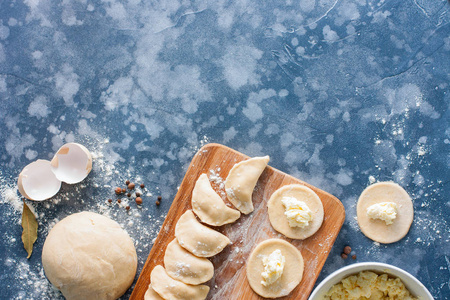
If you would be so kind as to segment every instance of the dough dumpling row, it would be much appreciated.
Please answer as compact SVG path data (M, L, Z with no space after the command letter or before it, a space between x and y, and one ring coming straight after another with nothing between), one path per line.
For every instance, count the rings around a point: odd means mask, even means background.
M255 157L235 164L230 171L226 179L225 186L226 193L229 200L238 210L245 214L251 213L254 209L252 201L252 193L260 176L266 167L269 161L269 156L262 157Z
M205 299L209 291L209 287L205 285L198 285L211 279L214 274L213 264L205 257L211 257L219 253L231 242L225 235L202 224L198 221L194 213L198 216L203 223L214 226L220 226L235 222L240 216L240 212L227 206L219 195L215 192L210 183L207 174L201 174L197 180L193 190L191 200L192 210L187 210L179 219L175 227L175 239L170 242L166 248L164 259L164 266L158 265L151 271L151 282L145 295L145 300L158 299L169 299L173 300L184 299L196 300ZM252 158L234 165L227 178L225 185L227 196L231 203L242 212L247 214L253 211L252 194L258 180L268 163L269 156Z
M192 194L191 204L194 212L204 223L214 226L221 226L225 224L232 223L240 217L240 212L225 205L221 197L215 192L210 183L207 174L201 174L194 187Z
M198 257L211 257L221 252L231 241L224 235L200 223L196 218L192 210L187 210L179 219L175 228L175 235L180 246L181 246L193 254Z

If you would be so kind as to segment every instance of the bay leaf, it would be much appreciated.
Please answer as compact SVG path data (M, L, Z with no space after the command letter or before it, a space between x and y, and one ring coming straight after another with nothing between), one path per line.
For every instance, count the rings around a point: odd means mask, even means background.
M22 226L23 230L22 235L22 240L24 247L28 254L27 258L30 258L33 250L33 245L37 238L37 234L38 224L35 216L26 203L23 201Z

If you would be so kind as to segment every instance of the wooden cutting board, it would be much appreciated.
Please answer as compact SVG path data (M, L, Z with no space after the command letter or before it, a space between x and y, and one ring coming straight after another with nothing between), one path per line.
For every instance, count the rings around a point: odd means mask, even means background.
M255 210L248 215L243 215L234 223L214 228L229 237L232 243L219 254L211 258L215 268L215 276L207 283L211 288L207 299L227 300L258 299L263 299L251 290L246 277L246 261L250 253L258 243L270 238L281 238L291 243L301 251L305 265L303 279L290 295L281 299L307 299L310 294L335 240L343 224L345 217L345 211L341 202L334 196L271 167L269 161L269 165L261 175L253 193L253 202ZM150 274L153 268L158 264L162 265L166 246L174 239L175 226L179 218L186 210L191 209L191 195L196 181L202 173L206 173L210 178L213 187L228 204L221 180L225 181L229 171L235 163L250 158L245 155L222 145L216 144L207 144L196 153L188 169L149 255L131 296L131 300L144 299L144 295L150 282ZM303 184L313 189L318 195L322 201L324 209L324 220L322 226L316 234L303 241L288 239L274 230L270 224L267 211L267 203L271 195L280 187L295 183Z

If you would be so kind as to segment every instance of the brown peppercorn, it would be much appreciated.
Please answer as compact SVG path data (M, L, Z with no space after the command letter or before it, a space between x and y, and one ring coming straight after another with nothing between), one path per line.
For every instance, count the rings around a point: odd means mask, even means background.
M112 199L108 199L108 202L111 203L112 203Z
M358 257L356 255L352 255L352 259L354 260Z
M131 197L131 193L127 193L127 197Z
M140 185L141 190L142 189L146 188L145 187L145 186L142 182Z
M117 202L120 203L121 203L121 199L117 199Z
M127 211L130 210L130 206L126 206L126 209Z
M141 197L137 197L135 200L136 204L140 205L144 202L143 201Z
M155 203L158 207L160 205L160 201L156 201Z
M347 259L348 257L348 255L344 253L341 254L342 259Z
M350 246L345 246L343 252L348 255L349 254L351 253L351 249L352 250Z
M160 202L162 200L162 196L158 196L157 198Z
M135 188L135 184L134 183L130 183L129 182L128 187L129 190L133 190Z
M122 189L120 187L116 187L115 192L118 196L119 195L122 193Z
M128 180L126 180L125 184L128 185L130 184L130 181Z
M139 192L137 192L135 193L136 197L140 197L141 195L141 193Z
M125 193L126 191L126 189L124 188L122 188L122 193Z

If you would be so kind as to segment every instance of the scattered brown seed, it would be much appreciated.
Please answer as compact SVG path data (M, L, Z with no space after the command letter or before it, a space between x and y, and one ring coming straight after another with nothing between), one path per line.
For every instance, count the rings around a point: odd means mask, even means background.
M130 210L130 206L126 206L126 209L127 211Z
M121 199L117 199L117 202L120 203L121 203Z
M141 193L137 192L135 193L136 197L140 197L141 195Z
M122 189L120 187L116 187L115 192L118 196L119 195L122 193Z
M348 255L349 254L351 253L351 249L352 250L350 246L345 246L343 252Z
M131 193L127 193L127 197L131 197Z
M160 205L160 201L156 201L155 203L158 207Z
M344 253L341 254L342 259L347 259L348 257L348 255Z
M158 196L157 198L160 202L162 200L162 196Z
M112 203L112 199L108 199L108 202L111 203Z
M122 193L125 193L126 191L126 189L124 188L122 188Z
M145 186L142 182L140 185L141 190L142 189L146 187Z
M128 180L126 180L125 184L128 185L130 184L130 181Z
M352 259L354 260L358 257L356 255L352 255Z
M144 202L143 201L141 197L137 197L135 200L136 204L140 205Z
M130 183L129 182L128 187L129 190L133 190L135 188L135 184L134 183Z

